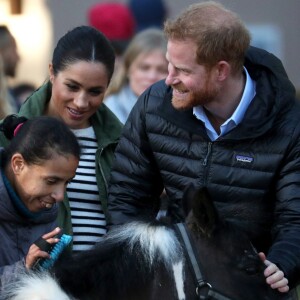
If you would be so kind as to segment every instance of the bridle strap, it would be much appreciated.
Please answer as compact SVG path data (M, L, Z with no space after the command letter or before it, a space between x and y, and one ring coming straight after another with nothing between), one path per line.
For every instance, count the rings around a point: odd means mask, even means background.
M229 298L216 291L212 290L214 289L209 289L208 293L207 294L207 298L205 299L210 299L225 300L234 300L231 298Z
M186 252L187 252L189 260L194 272L195 277L197 282L196 293L200 300L212 299L223 300L233 300L212 289L211 284L205 281L200 269L199 265L194 252L186 227L185 223L176 223L175 226L184 244ZM201 294L201 289L203 289L206 288L207 290L206 295Z
M200 270L199 265L197 261L191 244L190 239L188 235L184 224L182 223L178 223L174 225L178 228L179 231L185 246L187 254L188 254L190 262L192 266L195 276L196 276L197 284L201 286L204 282L203 276Z

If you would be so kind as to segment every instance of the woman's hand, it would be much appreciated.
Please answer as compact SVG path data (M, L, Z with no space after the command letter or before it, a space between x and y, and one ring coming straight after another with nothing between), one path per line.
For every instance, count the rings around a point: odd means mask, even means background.
M28 253L25 259L25 265L27 269L31 269L38 259L43 258L50 258L50 257L49 253L40 249L36 244L32 244L29 249ZM59 239L54 237L62 230L58 227L51 231L51 232L44 235L42 237L46 242L50 244L54 244L58 242L60 240Z
M266 257L264 253L260 252L259 255L262 260L267 267L264 271L264 276L265 274L267 284L273 289L277 289L280 292L289 292L288 279L284 277L284 273L273 263L267 260L266 261Z

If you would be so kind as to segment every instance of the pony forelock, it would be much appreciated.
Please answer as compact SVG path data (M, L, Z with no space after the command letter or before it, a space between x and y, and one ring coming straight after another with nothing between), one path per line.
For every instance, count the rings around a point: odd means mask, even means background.
M119 242L126 242L128 246L129 251L133 252L136 247L140 249L145 260L149 264L150 268L155 260L160 260L169 268L183 260L183 254L181 246L173 230L167 226L157 225L151 223L135 222L131 222L111 230L107 237L109 239Z

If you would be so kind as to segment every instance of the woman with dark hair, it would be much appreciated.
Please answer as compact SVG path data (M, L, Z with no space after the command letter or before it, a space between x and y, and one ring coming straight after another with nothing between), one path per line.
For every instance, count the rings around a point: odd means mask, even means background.
M78 165L80 154L80 147L74 133L62 122L55 118L43 116L28 120L24 117L17 118L14 114L5 118L1 126L2 133L12 142L0 150L0 233L1 238L0 249L0 289L14 277L20 271L32 268L36 261L40 258L49 258L49 254L38 247L34 242L41 236L50 244L59 242L56 236L60 231L56 221L58 210L56 203L63 201L67 183L75 176L75 172Z
M58 225L64 228L64 232L73 236L73 251L79 251L88 249L106 233L107 183L110 172L115 147L118 141L122 125L109 109L102 104L104 95L113 73L115 60L114 50L105 36L97 30L88 26L80 26L66 33L59 41L54 51L52 61L49 65L50 80L30 96L21 107L19 115L29 118L42 115L54 116L64 121L77 137L82 149L82 153L75 177L67 187L67 195L59 207ZM7 140L0 136L0 145L7 145Z

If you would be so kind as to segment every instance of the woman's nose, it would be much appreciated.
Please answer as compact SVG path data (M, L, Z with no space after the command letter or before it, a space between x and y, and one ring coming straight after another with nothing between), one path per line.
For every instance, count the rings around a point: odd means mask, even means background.
M65 187L63 184L62 186L58 186L52 193L51 196L56 202L60 202L64 200L65 188Z
M84 93L82 92L83 93L78 93L74 99L74 101L75 105L79 108L83 108L88 106L88 102L86 98Z

